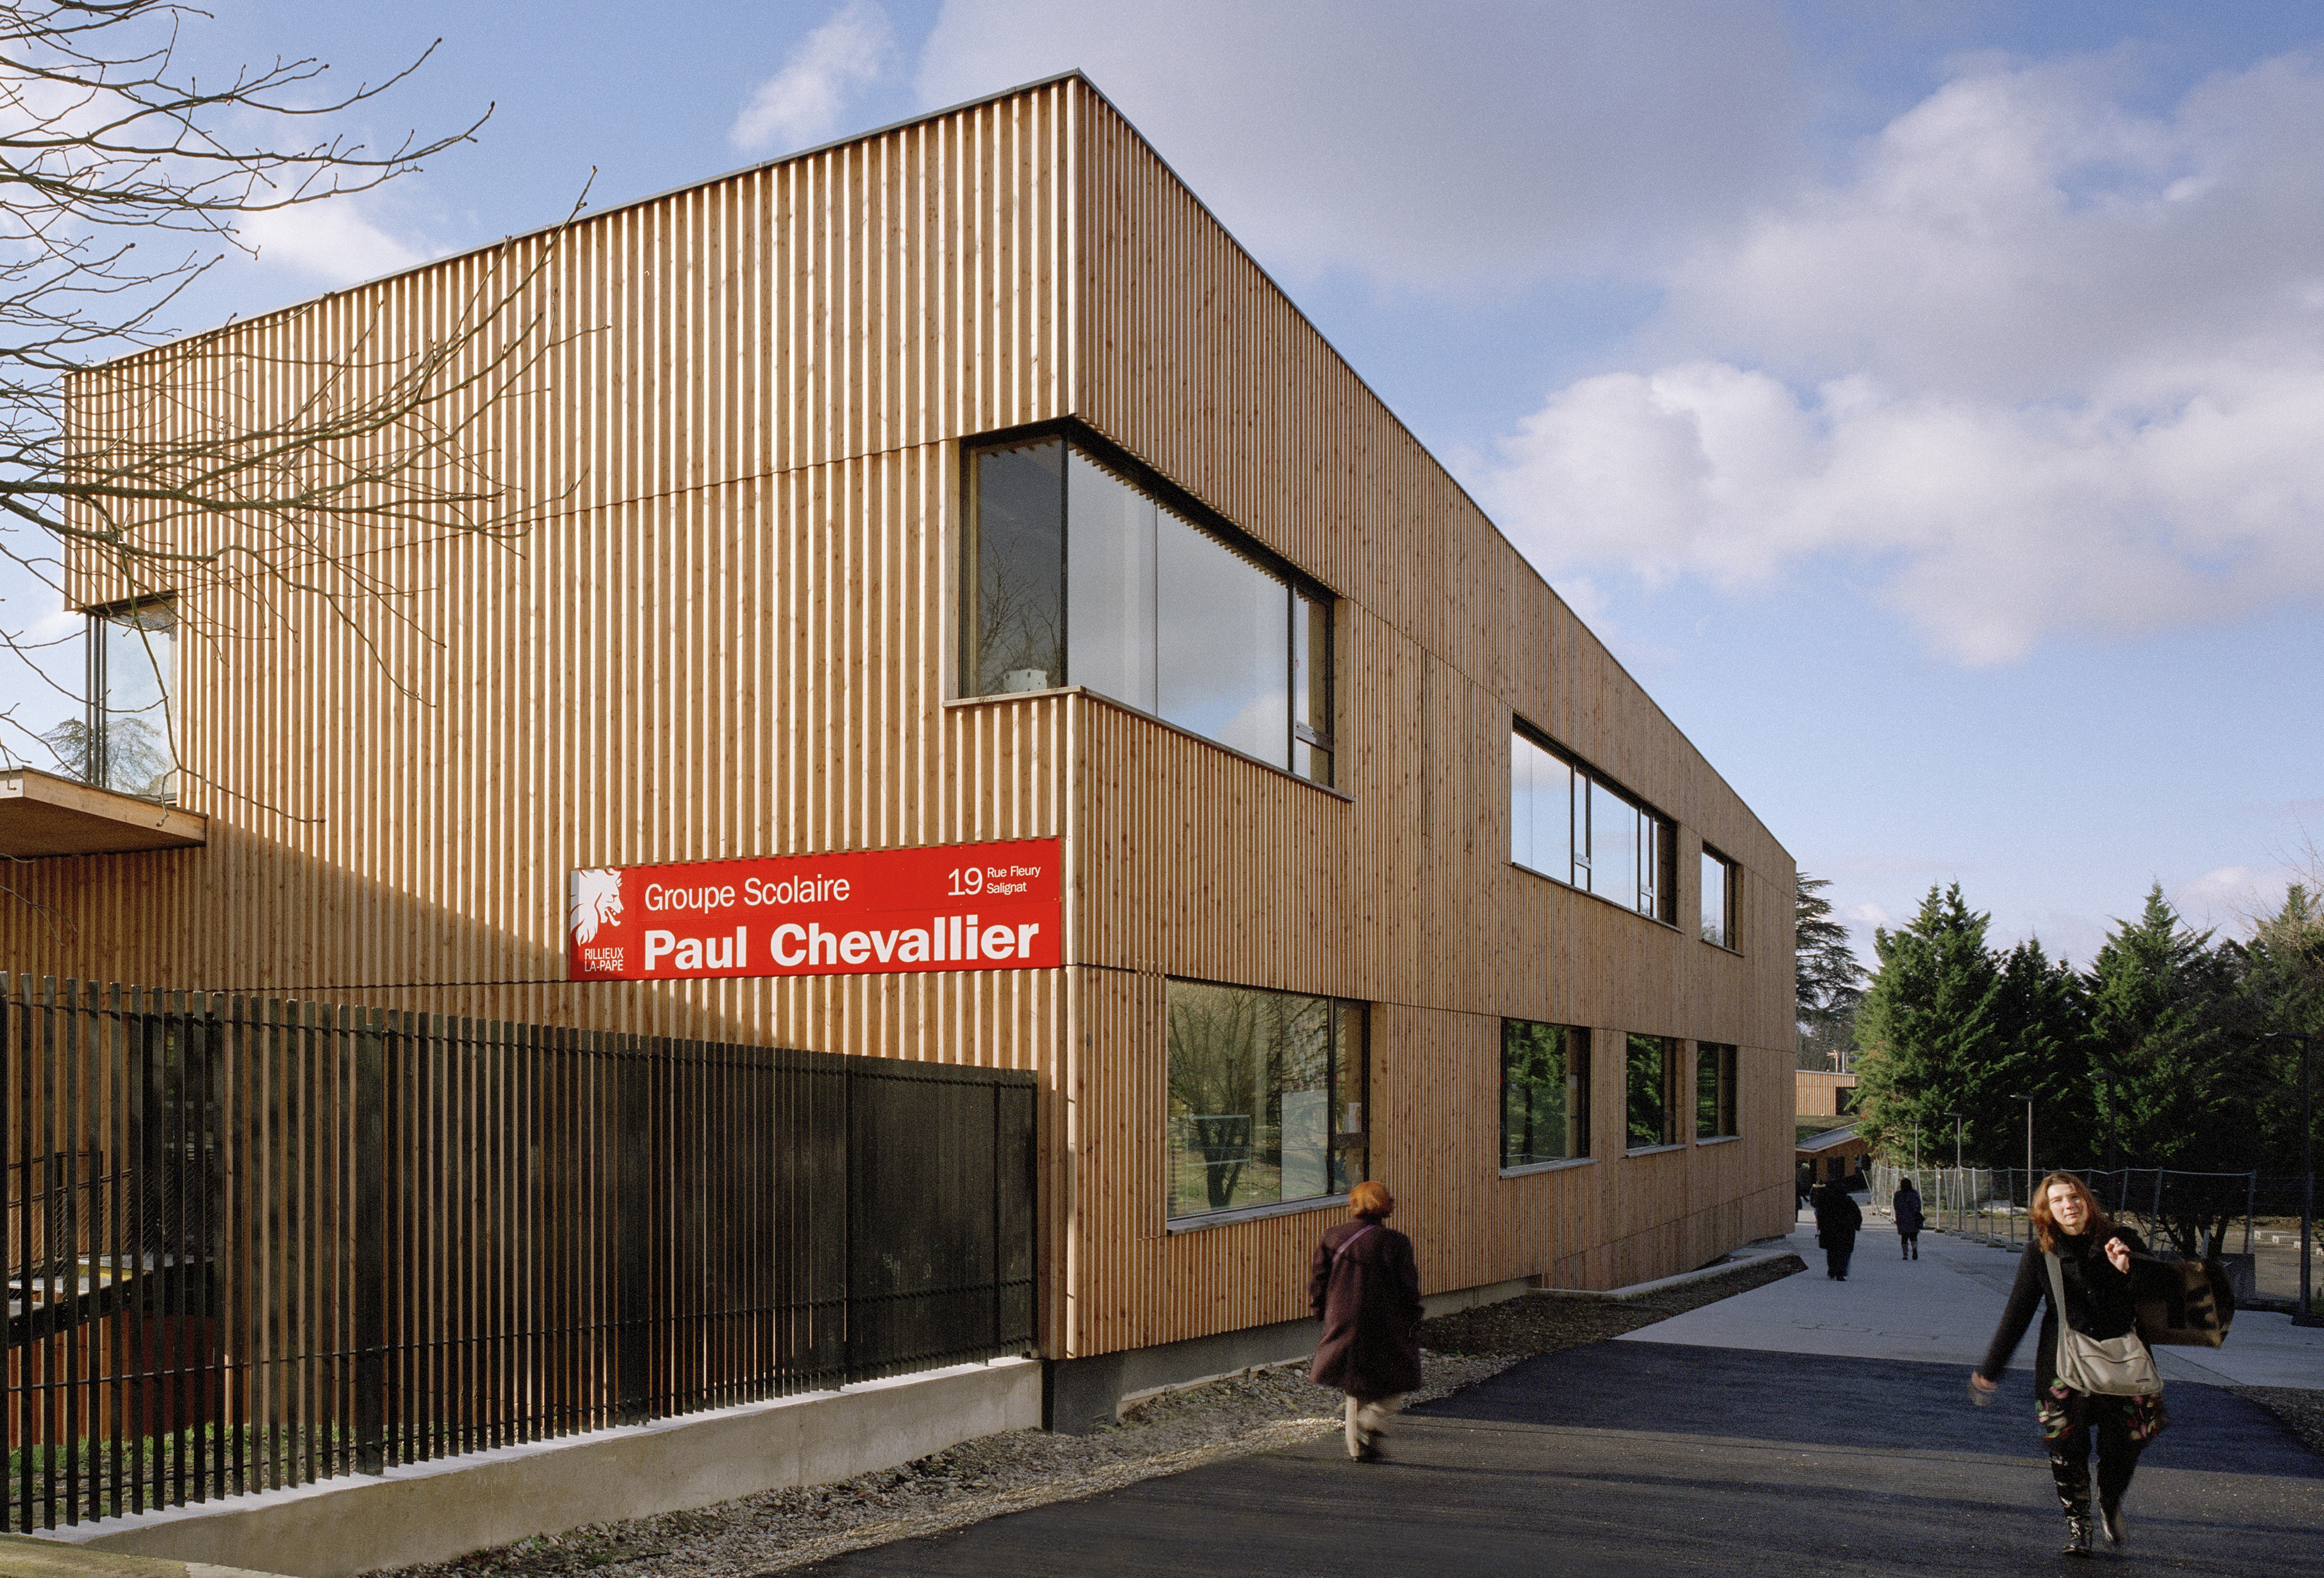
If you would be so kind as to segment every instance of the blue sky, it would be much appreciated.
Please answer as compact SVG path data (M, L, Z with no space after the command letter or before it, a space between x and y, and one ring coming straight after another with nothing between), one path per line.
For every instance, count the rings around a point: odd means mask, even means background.
M376 140L450 128L494 105L478 139L383 192L256 226L257 261L232 260L179 309L185 328L263 309L559 218L591 179L597 205L644 195L1072 67L1086 69L1642 680L1860 929L1906 916L1930 884L1957 879L2006 940L2031 934L2080 963L2158 880L2194 920L2224 926L2277 898L2324 810L2324 48L2319 14L2290 5L1667 3L1483 5L954 0L789 4L290 5L231 5L189 38L206 68L280 54L330 60L335 78L378 78L442 38L420 76L347 125ZM22 629L47 613L13 586L0 618Z

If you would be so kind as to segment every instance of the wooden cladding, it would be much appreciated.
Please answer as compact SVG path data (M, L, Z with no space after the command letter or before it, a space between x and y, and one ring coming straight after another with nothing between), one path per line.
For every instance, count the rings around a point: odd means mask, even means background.
M39 907L0 909L0 958L33 972L359 1000L476 1018L1032 1070L1041 1085L1043 1344L1054 1355L1099 1352L1301 1316L1305 1256L1328 1212L1167 1232L1163 1217L1163 993L1171 976L1351 998L1371 1003L1373 1170L1397 1192L1432 1290L1527 1277L1598 1287L1679 1269L1789 1221L1792 860L1710 765L1122 119L1083 80L1069 78L626 208L154 352L75 380L78 431L205 431L274 420L309 385L302 363L348 360L355 388L454 335L491 279L521 281L509 321L475 341L475 356L530 325L538 352L463 420L459 464L507 483L526 530L514 540L423 530L305 592L269 583L181 585L185 807L210 817L206 848L34 863L9 881ZM1335 786L1323 789L1105 699L1070 691L954 698L962 442L977 435L1071 418L1108 439L1335 595ZM1029 836L1067 840L1067 965L1057 971L579 986L562 980L564 883L569 868ZM1622 1109L1617 1057L1597 1060L1600 1160L1520 1178L1498 1174L1499 1021L1505 1016L1591 1027L1608 1048L1631 1032L1739 1046L1740 1140L1629 1159L1602 1123ZM1508 862L1508 737L1520 715L1677 821L1676 928L1519 870ZM1692 936L1702 842L1737 863L1739 955ZM74 586L91 603L119 595L102 564L77 556ZM187 392L160 417L136 379Z

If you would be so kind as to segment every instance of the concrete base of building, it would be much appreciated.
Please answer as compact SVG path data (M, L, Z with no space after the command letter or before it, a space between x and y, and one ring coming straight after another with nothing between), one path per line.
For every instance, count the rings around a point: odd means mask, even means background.
M1045 1378L1044 1420L1047 1428L1060 1434L1087 1435L1117 1424L1125 1407L1160 1393L1198 1386L1250 1370L1305 1361L1312 1356L1321 1327L1313 1319L1286 1322L1113 1353L1049 1361ZM1522 1296L1532 1291L1530 1281L1523 1278L1425 1297L1425 1315L1432 1317Z
M1021 1359L969 1365L391 1470L385 1476L355 1476L57 1530L54 1537L85 1547L314 1578L339 1578L371 1569L441 1560L542 1533L711 1505L773 1488L825 1483L908 1462L967 1440L1042 1423L1042 1365Z

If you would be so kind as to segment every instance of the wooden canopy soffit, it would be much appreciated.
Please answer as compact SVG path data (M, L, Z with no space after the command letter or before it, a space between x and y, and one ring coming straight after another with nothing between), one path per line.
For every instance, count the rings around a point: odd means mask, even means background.
M124 853L198 845L207 842L206 817L27 768L0 768L0 856L27 858Z

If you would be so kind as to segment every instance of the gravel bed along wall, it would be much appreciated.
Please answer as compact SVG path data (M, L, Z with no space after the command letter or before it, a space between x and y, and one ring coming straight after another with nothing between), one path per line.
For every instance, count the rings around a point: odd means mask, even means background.
M1021 1430L972 1441L908 1464L835 1484L774 1490L702 1509L584 1527L472 1554L450 1562L395 1570L396 1578L487 1578L603 1572L609 1578L749 1578L802 1566L862 1547L928 1535L1053 1501L1083 1498L1207 1463L1319 1439L1341 1428L1342 1393L1310 1384L1297 1367L1278 1365L1147 1399L1128 1409L1119 1426L1084 1437ZM1797 1255L1782 1254L1740 1262L1732 1273L1629 1301L1560 1295L1527 1297L1443 1316L1422 1324L1425 1387L1411 1402L1439 1398L1537 1353L1609 1338L1803 1269Z

